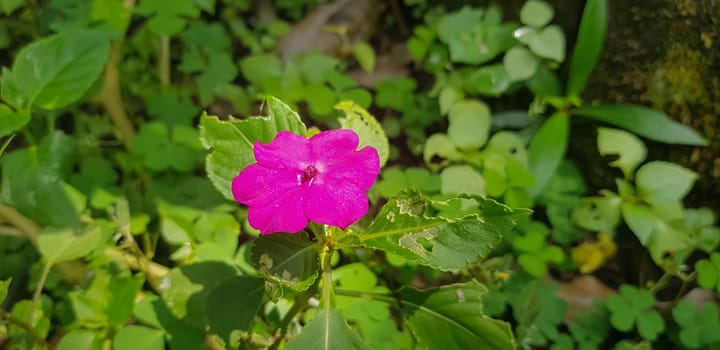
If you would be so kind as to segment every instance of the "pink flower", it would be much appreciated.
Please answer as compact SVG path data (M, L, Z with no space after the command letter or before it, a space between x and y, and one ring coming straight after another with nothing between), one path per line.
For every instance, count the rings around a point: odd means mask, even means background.
M250 225L264 234L279 232L297 232L303 230L310 221L345 228L365 215L368 210L368 199L365 192L371 187L379 172L379 154L373 147L365 147L358 151L359 137L354 131L345 129L321 132L308 139L283 130L267 146L257 141L254 146L254 153L257 163L247 166L232 182L232 189L235 200L249 206L248 218Z

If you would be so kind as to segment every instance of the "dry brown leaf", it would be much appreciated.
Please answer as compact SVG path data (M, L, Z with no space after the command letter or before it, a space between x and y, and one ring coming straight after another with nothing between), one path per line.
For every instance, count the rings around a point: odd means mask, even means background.
M344 46L359 40L365 40L371 32L374 26L374 2L370 0L341 0L333 3L319 6L314 9L291 29L278 43L278 52L283 60L288 60L297 55L314 49L318 49L327 55L334 55ZM343 43L339 35L328 31L326 26L341 27L347 27L347 37L349 42Z
M564 318L565 323L573 320L576 314L582 311L589 311L593 309L593 302L596 300L604 299L608 296L617 292L607 286L595 277L591 275L585 275L576 278L569 282L559 282L560 288L556 295L559 298L567 302L568 308Z

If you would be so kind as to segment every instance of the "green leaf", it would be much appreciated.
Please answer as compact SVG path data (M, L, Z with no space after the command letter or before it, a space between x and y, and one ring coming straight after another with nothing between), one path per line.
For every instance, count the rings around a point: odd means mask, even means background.
M611 231L620 223L620 205L623 200L619 197L611 194L606 196L598 197L587 197L581 199L573 214L573 219L577 225L585 229L596 232L603 231Z
M509 324L499 320L492 319L483 314L483 300L488 291L486 287L473 281L460 284L454 284L432 289L422 290L406 287L400 289L397 293L401 305L403 317L414 334L421 343L431 349L515 349L516 345Z
M2 94L3 99L18 110L27 110L31 105L50 110L63 108L81 99L100 75L103 70L108 57L110 48L109 37L103 31L89 30L69 31L58 34L36 41L20 50L16 56L11 70L3 69Z
M0 137L4 137L22 129L30 120L31 116L29 111L25 110L17 112L13 111L10 107L4 104L0 103Z
M557 25L551 25L535 32L526 34L529 49L538 56L545 58L551 59L558 62L562 62L565 58L565 53L566 45L565 36L561 28Z
M680 300L672 311L673 317L680 327L679 338L682 344L690 348L698 348L702 346L706 346L720 341L720 314L716 305L712 303L706 302L696 308L693 302L686 300Z
M607 0L588 0L585 6L578 31L577 41L574 48L570 64L569 77L567 87L567 96L579 96L585 88L587 82L599 59L602 49L606 34L607 26Z
M656 224L656 221L660 219L655 214L651 208L645 205L628 202L623 202L620 208L624 221L635 235L643 246L648 244Z
M148 27L155 33L159 35L172 35L181 32L185 26L187 21L186 17L192 18L196 18L200 15L200 11L196 6L193 0L178 0L173 3L173 6L168 6L164 0L142 0L136 10L138 14L151 17L148 23Z
M260 54L258 55L252 55L244 57L239 63L240 68L243 75L249 82L261 87L268 79L279 78L282 76L282 64L276 55L264 54Z
M252 322L260 308L265 289L264 281L260 278L244 276L234 276L224 280L211 291L207 297L207 322L211 332L219 335L227 344L231 344L231 333L235 330L243 331L248 331Z
M538 59L528 50L525 47L518 45L507 51L503 59L504 68L510 81L519 81L528 79L535 75L539 65Z
M692 187L698 176L695 172L676 164L662 161L653 161L644 165L637 171L636 178L636 183L639 195L651 204L680 201L685 197Z
M162 350L165 348L164 333L160 330L150 328L141 326L129 325L118 331L113 340L113 349L118 350Z
M14 11L22 6L26 2L22 0L0 0L0 10L1 10L7 15L9 15Z
M561 93L561 88L559 80L553 71L542 65L537 67L536 74L526 81L527 86L535 95L544 96L559 96Z
M217 190L227 198L232 200L231 185L232 180L245 167L255 162L253 151L253 146L255 142L269 143L279 131L286 130L301 135L305 135L306 128L297 113L293 111L284 103L273 97L269 97L266 102L268 117L253 117L241 120L232 117L226 121L221 120L217 117L205 114L201 117L200 128L201 140L205 148L211 150L206 160L206 169L208 176Z
M647 154L647 150L643 142L638 138L632 134L622 130L603 128L598 128L597 147L602 156L617 155L618 159L610 162L610 165L621 169L626 178L631 178L635 168L645 160Z
M355 332L350 328L337 309L333 307L328 310L320 310L306 326L302 330L300 334L289 341L284 349L291 350L322 349L326 350L343 349L351 350L360 349L369 349L369 347L363 343Z
M189 265L183 265L172 269L164 279L160 286L163 299L168 307L176 317L198 327L206 327L206 311L207 299L212 290L226 279L237 275L237 271L227 264L215 261L205 261Z
M695 265L695 269L698 274L698 285L703 288L716 291L720 294L720 253L712 252L709 259L698 260Z
M80 216L85 207L85 197L74 188L62 180L70 171L73 164L75 145L72 139L59 131L55 131L44 138L39 145L15 150L3 156L0 160L0 166L3 170L2 185L2 201L16 207L18 211L30 218L46 225L63 226L75 226L81 224Z
M529 167L536 180L536 187L530 192L535 195L541 192L544 187L556 171L566 152L569 134L569 116L561 112L557 112L548 119L531 141L528 151Z
M520 11L520 21L524 24L536 28L540 28L548 24L552 19L554 15L554 10L550 5L543 1L533 0L528 0L523 6Z
M469 165L454 165L443 169L440 175L441 179L441 193L446 194L460 194L481 195L485 195L485 181L480 173Z
M510 87L511 81L506 71L504 64L500 63L480 67L472 71L472 73L469 73L463 81L463 85L468 92L491 96L498 96L505 92Z
M345 118L339 118L338 120L342 128L354 130L359 136L360 140L359 148L367 146L371 146L377 150L380 157L380 166L383 167L387 162L389 155L389 142L384 130L375 117L370 114L363 108L351 101L342 101L335 106L336 109L341 111L345 114Z
M43 256L51 263L56 263L80 258L85 256L92 252L98 245L102 237L100 227L96 225L91 225L84 229L82 233L77 233L71 228L66 227L60 228L50 227L46 227L38 237L38 249Z
M443 158L452 160L461 159L462 155L451 140L446 134L437 133L430 136L425 142L423 150L423 159L427 165L432 165L436 156Z
M9 278L5 280L0 280L0 304L1 306L4 302L6 297L7 297L9 288L11 283L12 283L12 278Z
M354 44L353 43L352 48L353 54L363 70L367 72L372 72L375 67L375 54L374 50L372 46L365 42L358 42Z
M458 148L463 150L476 149L484 145L487 141L489 135L490 125L490 108L484 103L477 100L465 100L454 103L450 108L448 116L449 124L447 133L449 138Z
M388 202L360 238L365 245L399 255L409 260L444 270L462 268L486 256L515 225L520 217L526 215L527 211L511 209L490 199L477 196L458 196L473 201L472 213L458 218L450 219L438 216L425 216L427 205L439 207L448 206L449 202L429 200L416 191L404 191Z
M600 121L625 129L652 140L662 142L674 144L699 145L707 145L708 141L701 136L694 130L669 118L665 113L642 106L627 104L617 104L613 105L605 104L606 105L585 106L574 110L573 114Z
M318 271L318 246L311 241L305 233L297 234L276 234L259 236L252 249L252 261L258 271L268 279L292 288L297 291L303 291L310 287L317 277Z
M96 339L96 335L94 332L85 330L74 330L65 334L57 345L57 350L102 350L102 345L99 339Z

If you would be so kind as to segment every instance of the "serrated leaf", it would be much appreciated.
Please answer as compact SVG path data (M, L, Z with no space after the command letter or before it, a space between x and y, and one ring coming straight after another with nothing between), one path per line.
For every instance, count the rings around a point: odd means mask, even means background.
M291 350L321 349L326 350L344 349L343 350L369 349L369 347L362 342L358 336L348 325L336 308L332 307L328 310L320 310L306 326L302 330L300 334L289 341L284 349Z
M604 156L617 156L617 159L609 163L610 165L621 169L626 178L630 178L636 167L644 161L647 154L647 150L643 142L638 138L632 134L622 130L603 128L598 128L597 146L599 153Z
M709 142L694 130L669 118L665 113L639 105L623 104L612 105L608 104L606 105L584 106L573 111L573 115L576 115L600 121L634 132L634 133L652 140L674 144L699 145L707 145Z
M20 50L16 56L11 70L3 69L2 92L3 99L18 110L27 110L31 105L46 109L60 109L79 100L87 92L103 70L110 51L110 39L106 33L97 30L66 31L37 41Z
M234 276L224 280L218 285L211 290L207 297L207 303L206 307L207 315L207 323L211 332L219 335L227 344L231 343L231 333L236 330L243 331L248 331L252 321L255 317L260 307L265 291L265 287L263 279L254 277L244 276Z
M483 308L483 300L488 291L486 287L473 281L460 284L454 284L432 289L420 290L408 287L404 287L397 292L403 315L408 325L421 343L431 349L473 349L515 349L516 345L509 324L499 320L495 320L484 315Z
M346 117L338 119L342 128L354 130L358 134L360 141L358 148L368 146L372 146L377 150L380 157L380 168L385 165L389 156L389 142L385 132L374 116L369 113L363 108L351 101L342 101L335 106L335 109L342 111Z
M100 227L96 225L90 225L81 233L77 233L71 228L66 227L62 228L46 227L41 233L38 238L38 249L45 259L52 263L56 263L75 259L83 257L92 252L99 245L102 236Z
M639 195L651 204L658 204L666 202L673 202L682 200L690 190L698 177L697 173L676 164L662 161L653 161L642 166L636 173L636 183Z
M267 278L292 288L297 291L303 291L310 287L317 277L318 271L318 251L319 247L310 240L305 233L297 234L275 234L259 236L252 249L252 260L257 270Z
M255 162L253 147L255 142L269 143L279 131L286 130L301 135L305 135L306 128L298 114L285 104L276 98L268 97L266 104L269 116L263 117L251 117L243 120L232 118L226 121L221 120L217 117L205 114L201 117L200 128L201 141L206 149L211 150L206 160L206 169L208 176L216 188L226 198L232 200L231 185L232 180L245 167Z
M486 256L506 233L510 231L520 217L527 214L527 210L513 210L493 200L478 196L459 196L473 202L470 210L474 213L452 219L437 216L426 216L426 206L440 207L447 206L447 202L430 200L412 189L390 199L364 233L360 235L360 240L367 246L397 254L411 261L446 270L462 268Z

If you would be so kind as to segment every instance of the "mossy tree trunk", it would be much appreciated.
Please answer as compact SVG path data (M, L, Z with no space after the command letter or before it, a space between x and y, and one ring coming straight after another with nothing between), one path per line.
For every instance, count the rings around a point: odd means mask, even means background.
M597 100L602 102L635 103L646 105L663 111L673 118L696 129L710 141L709 147L680 147L648 142L650 157L677 162L698 172L700 178L689 198L691 206L712 206L716 211L720 210L720 2L696 0L638 0L632 1L610 0L608 34L602 57L584 96L587 101Z

